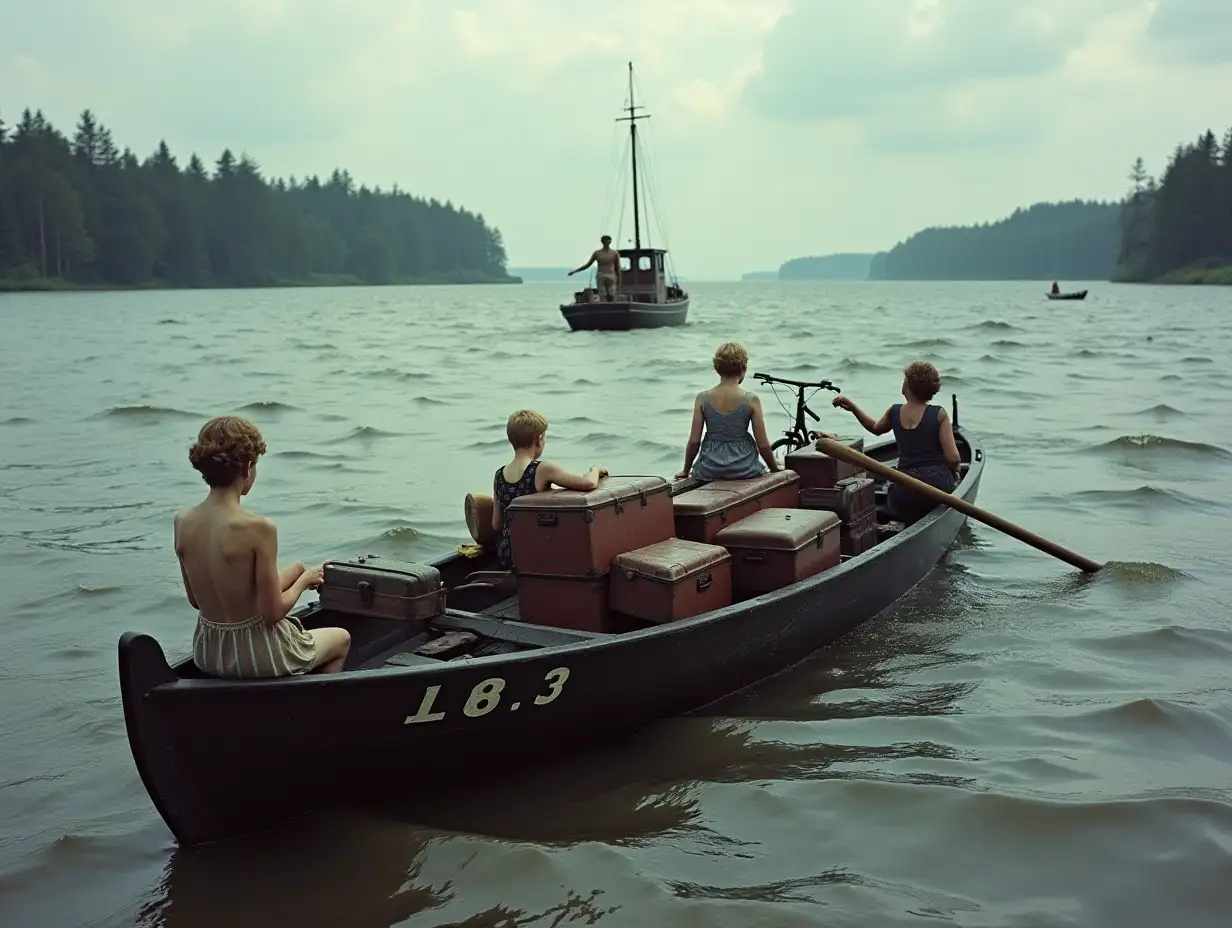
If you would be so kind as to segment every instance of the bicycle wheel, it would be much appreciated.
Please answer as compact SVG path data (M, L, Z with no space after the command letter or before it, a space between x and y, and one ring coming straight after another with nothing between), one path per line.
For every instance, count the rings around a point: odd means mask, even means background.
M774 442L771 447L772 453L777 461L781 463L785 459L786 455L803 446L795 437L783 437Z

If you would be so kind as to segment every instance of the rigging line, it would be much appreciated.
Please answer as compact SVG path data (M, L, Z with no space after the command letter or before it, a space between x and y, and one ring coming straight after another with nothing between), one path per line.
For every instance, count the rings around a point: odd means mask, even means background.
M625 166L628 160L628 152L621 159L618 173L613 175L611 182L613 191L619 185L619 202L623 203L628 180L624 175ZM606 227L610 222L617 199L609 198L607 210L602 220L602 226ZM602 230L599 234L605 234Z
M666 208L662 194L662 185L660 180L659 165L656 155L651 154L647 158L648 187L656 205L656 218L660 233L666 243L669 238L666 219Z
M646 180L648 198L654 202L655 207L654 211L659 233L662 238L664 247L668 251L667 262L670 275L675 279L675 270L671 255L670 238L668 234L660 192L657 157L647 153L644 157L646 165L643 175ZM642 147L647 150L650 146L648 142ZM646 133L653 138L652 133Z
M623 182L624 165L629 155L622 148L613 147L610 164L616 166L613 172L609 167L609 173L604 201L606 205L605 211L601 218L601 225L605 226L610 222L615 204L612 196L617 186ZM613 130L618 132L618 126Z
M603 198L599 201L600 215L600 223L604 218L604 211L610 211L611 206L610 199L611 188L614 181L614 175L613 170L616 158L616 153L615 149L609 149L609 155L607 171L605 177L605 184L603 192Z
M645 166L646 148L643 135L639 135L635 142L640 159L639 163L642 185L640 189L642 202L642 217L644 233L642 247L649 248L653 247L652 227L649 214L649 190L646 185L647 179Z
M620 209L616 232L614 239L617 249L619 249L623 240L623 225L626 207L625 197L624 194L628 186L626 182L622 189L620 200Z
M611 217L611 210L610 208L598 235L604 234L613 235L613 240L618 250L620 246L625 208L625 194L628 186L627 178L621 182L620 196L617 198L620 205L620 211L614 236L610 228L609 221ZM591 272L590 278L592 285L597 285L597 274L598 270L596 265L595 270Z
M659 187L657 180L657 159L649 150L655 147L655 132L651 124L654 120L648 120L642 129L641 138L642 144L640 154L644 159L645 167L642 174L646 179L648 190L656 202L655 214L660 235L664 238L666 244L666 228L660 214L659 197L657 191ZM633 76L633 82L637 92L645 99L645 93L635 72Z

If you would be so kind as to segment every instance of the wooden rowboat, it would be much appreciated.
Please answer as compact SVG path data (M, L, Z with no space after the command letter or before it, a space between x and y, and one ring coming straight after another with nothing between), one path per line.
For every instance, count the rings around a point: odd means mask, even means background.
M1084 289L1080 291L1056 294L1049 292L1045 295L1051 300L1084 300L1089 292Z
M170 664L158 640L129 631L118 641L119 677L128 738L137 769L154 805L181 846L211 842L266 828L336 798L377 787L403 792L476 778L476 789L519 764L628 734L664 718L688 713L800 662L890 606L936 566L968 517L956 509L940 507L918 522L816 576L693 618L616 634L591 633L518 622L516 599L495 588L466 582L468 576L488 565L455 553L435 562L448 589L449 610L426 625L343 614L312 603L296 612L306 626L343 625L353 636L347 668L341 673L246 681L207 678L186 656ZM970 430L955 427L957 443L968 468L953 494L974 504L985 461L982 447ZM464 654L424 657L414 652L448 632L471 632L474 637ZM893 441L866 449L870 458L893 465L897 450Z

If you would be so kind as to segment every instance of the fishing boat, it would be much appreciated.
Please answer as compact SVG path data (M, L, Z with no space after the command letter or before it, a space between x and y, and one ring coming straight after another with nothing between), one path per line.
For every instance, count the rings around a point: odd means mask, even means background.
M1051 300L1084 300L1088 294L1088 290L1084 290L1064 293L1053 293L1049 292L1045 295Z
M295 613L307 628L344 625L353 638L345 669L338 673L240 681L206 677L188 656L169 661L161 644L147 633L125 632L118 644L119 678L128 739L137 770L156 809L182 847L218 841L270 827L306 811L359 793L429 791L446 782L482 788L495 777L506 778L514 768L630 734L661 719L689 713L797 664L883 611L922 580L938 564L968 518L961 510L943 505L909 526L889 522L883 505L887 484L869 467L878 532L865 551L838 557L820 574L689 617L608 633L569 627L564 598L553 623L522 621L517 593L484 579L492 561L462 549L436 561L448 606L429 621L401 621L307 605ZM986 459L977 436L955 424L955 436L965 467L953 495L974 505ZM893 439L864 451L872 461L893 467L898 455ZM668 487L674 510L697 483L687 478ZM441 643L462 642L453 653Z
M597 290L589 287L575 292L573 302L561 305L559 309L572 331L593 330L616 331L686 325L691 298L672 274L669 282L667 249L643 245L642 213L638 161L638 121L649 118L649 113L637 113L645 107L635 105L632 62L628 64L629 80L629 100L625 115L616 121L629 121L634 235L632 248L618 248L621 265L619 289L614 300L602 301Z

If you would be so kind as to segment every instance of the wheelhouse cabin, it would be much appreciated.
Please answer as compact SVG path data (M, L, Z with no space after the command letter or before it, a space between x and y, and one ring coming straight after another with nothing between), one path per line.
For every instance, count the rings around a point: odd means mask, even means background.
M621 272L619 294L630 301L648 303L665 303L673 295L666 281L665 264L666 250L655 248L619 249Z

